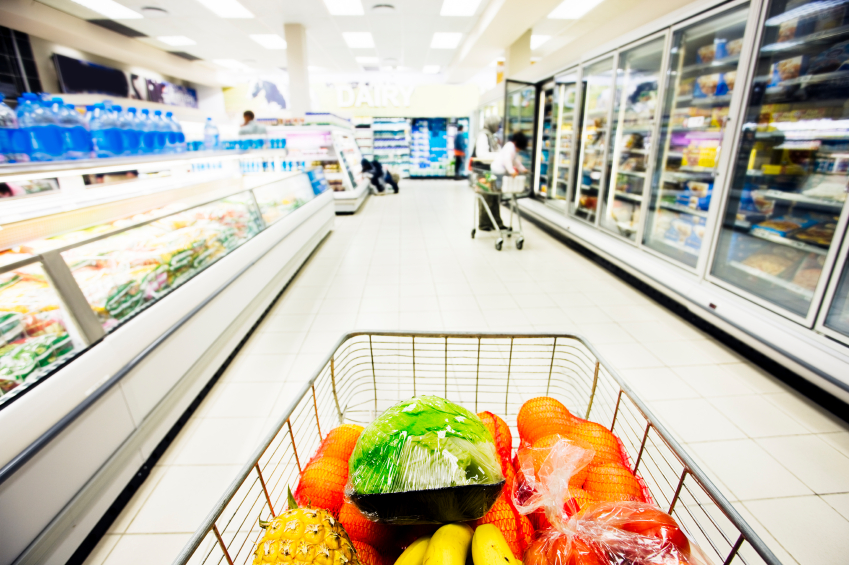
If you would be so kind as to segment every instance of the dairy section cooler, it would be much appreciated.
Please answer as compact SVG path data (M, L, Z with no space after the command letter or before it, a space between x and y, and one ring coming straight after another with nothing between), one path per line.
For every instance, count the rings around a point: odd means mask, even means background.
M312 250L331 229L334 203L321 167L300 171L284 171L293 154L273 150L236 154L232 152L133 159L0 166L0 187L13 187L19 195L0 199L0 333L0 426L9 431L0 450L0 507L5 525L0 536L0 562L10 562L25 551L40 555L64 536L87 535L85 525L92 526L206 382ZM70 468L62 463L68 449L87 453L85 461ZM70 511L82 527L77 534L68 531L63 517ZM46 188L25 193L32 185ZM25 514L26 522L11 517Z
M844 399L849 399L849 321L846 229L849 168L849 2L820 2L804 0L715 2L712 9L693 7L690 16L674 24L668 20L646 28L646 35L611 51L588 53L583 62L536 86L538 99L535 199L522 208L529 214L574 237L704 317ZM519 124L522 85L508 85L505 101L508 129Z

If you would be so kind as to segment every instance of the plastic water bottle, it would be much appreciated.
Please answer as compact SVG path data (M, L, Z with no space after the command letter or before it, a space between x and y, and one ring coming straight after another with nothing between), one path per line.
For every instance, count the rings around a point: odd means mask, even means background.
M163 153L167 151L167 140L168 128L163 119L161 110L155 110L151 119L153 125L153 129L155 132L155 144L157 153Z
M91 157L92 153L92 139L86 123L84 117L77 112L74 105L70 104L65 105L63 104L58 107L58 118L59 124L62 128L66 158L71 159L86 159Z
M141 141L142 152L148 154L157 152L156 147L156 131L150 116L149 110L145 109L142 109L138 119L139 128L142 132Z
M185 137L179 124L173 117L173 112L167 112L165 116L164 121L168 129L167 142L170 152L176 153L185 151Z
M43 103L35 94L25 93L22 98L17 113L19 127L24 135L19 137L18 145L23 152L27 153L32 161L50 161L60 159L65 155L63 149L64 141L57 120L50 108Z
M207 150L214 150L218 148L219 142L219 131L216 125L212 122L212 118L207 118L207 121L204 127L204 148Z
M0 92L0 162L16 162L20 160L17 152L15 148L14 141L18 127L15 113L9 106L4 103L4 95Z
M96 156L100 158L105 158L114 157L120 155L123 150L121 139L120 131L116 126L114 118L106 110L104 104L100 103L87 107L88 113L87 118L92 137L93 147Z
M118 123L122 133L124 155L135 155L140 153L141 134L138 128L136 109L131 106L124 111L120 111Z

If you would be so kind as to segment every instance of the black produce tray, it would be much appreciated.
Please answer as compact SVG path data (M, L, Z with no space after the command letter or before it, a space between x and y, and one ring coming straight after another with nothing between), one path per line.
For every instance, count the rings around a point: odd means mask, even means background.
M416 491L372 494L351 494L350 499L358 508L372 520L383 523L400 524L433 524L462 522L479 519L487 513L499 496L506 481L502 481L489 485L468 485Z

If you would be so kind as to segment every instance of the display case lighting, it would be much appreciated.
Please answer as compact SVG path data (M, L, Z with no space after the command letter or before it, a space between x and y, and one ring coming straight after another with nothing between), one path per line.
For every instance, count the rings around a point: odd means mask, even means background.
M113 0L71 0L77 4L87 8L104 16L110 19L116 20L121 19L143 19L142 15Z
M236 19L243 19L254 18L254 14L252 13L240 3L236 0L196 0L221 18Z

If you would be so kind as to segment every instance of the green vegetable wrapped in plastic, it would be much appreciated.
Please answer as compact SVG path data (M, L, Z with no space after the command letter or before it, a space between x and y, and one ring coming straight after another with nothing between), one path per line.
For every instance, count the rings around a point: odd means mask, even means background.
M397 524L458 522L480 518L487 512L500 494L504 482L492 437L478 417L464 408L436 396L420 396L404 401L390 408L363 431L350 458L348 494L353 503L372 520Z

